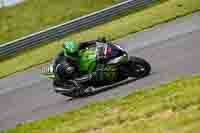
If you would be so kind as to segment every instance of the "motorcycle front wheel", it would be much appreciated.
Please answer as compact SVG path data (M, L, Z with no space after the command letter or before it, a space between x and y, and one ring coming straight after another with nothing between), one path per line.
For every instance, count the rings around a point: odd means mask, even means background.
M151 71L151 65L145 60L141 58L137 57L135 57L131 56L129 59L128 67L129 69L129 73L131 77L138 78L142 78L149 75Z

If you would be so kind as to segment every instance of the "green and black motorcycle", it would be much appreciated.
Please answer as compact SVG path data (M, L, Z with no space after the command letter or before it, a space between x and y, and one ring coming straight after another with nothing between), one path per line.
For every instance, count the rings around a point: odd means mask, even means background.
M109 86L126 80L129 78L133 78L137 79L142 78L150 74L151 70L151 66L148 62L141 58L131 56L129 57L127 52L122 48L119 45L109 42L106 43L100 43L91 47L88 47L79 51L79 57L80 57L75 65L79 66L79 70L77 75L70 75L66 76L69 78L63 80L54 70L54 63L48 66L48 67L43 74L49 78L53 80L53 82L62 81L60 82L64 84L57 87L54 83L54 91L57 93L67 96L73 97L77 97L89 95L95 92L96 88L98 88L104 86ZM88 83L86 86L82 87L78 86L73 80L74 76L80 76L97 71L97 64L98 66L97 56L99 56L99 51L102 51L101 52L101 56L105 56L105 58L110 57L114 54L121 54L118 57L111 60L106 61L103 65L104 65L103 70L103 79L104 81L100 83ZM101 50L96 46L100 46ZM110 53L112 54L110 55L106 55Z

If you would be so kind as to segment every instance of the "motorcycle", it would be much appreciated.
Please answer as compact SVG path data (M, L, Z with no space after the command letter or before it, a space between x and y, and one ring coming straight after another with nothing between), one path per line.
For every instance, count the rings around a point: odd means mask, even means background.
M98 63L97 58L102 57L104 58L111 57L111 59L114 54L119 54L120 56L104 63L103 76L103 80L105 81L98 83L89 83L83 86L78 85L74 82L73 78L77 76L74 75L67 75L68 78L62 79L59 75L59 74L54 71L54 66L55 62L54 62L47 67L43 72L44 75L52 80L53 80L54 91L62 95L72 97L78 97L85 96L91 94L96 91L95 90L96 88L109 85L112 85L119 82L127 80L130 77L135 78L137 79L142 78L150 74L151 70L151 66L147 61L143 59L138 57L128 56L128 53L122 48L118 45L113 43L98 43L97 41L97 45L90 47L88 47L79 51L79 60L77 63L79 67L79 71L77 75L78 76L80 76L97 71L97 67Z

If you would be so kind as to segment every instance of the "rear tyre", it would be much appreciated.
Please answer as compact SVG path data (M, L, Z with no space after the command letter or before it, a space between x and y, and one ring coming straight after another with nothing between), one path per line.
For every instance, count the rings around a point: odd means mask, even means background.
M63 83L63 85L61 86L54 86L54 90L55 92L65 96L77 98L78 97L82 97L86 95L86 94L85 90L89 87L85 86L82 85L78 86L71 81L70 81Z
M151 71L151 67L149 63L145 60L141 58L131 56L129 60L128 66L129 70L130 73L129 73L131 77L140 78L142 78L150 74Z
M81 90L73 91L70 90L66 91L62 93L60 93L61 95L70 97L75 98L83 97L85 95L83 91Z

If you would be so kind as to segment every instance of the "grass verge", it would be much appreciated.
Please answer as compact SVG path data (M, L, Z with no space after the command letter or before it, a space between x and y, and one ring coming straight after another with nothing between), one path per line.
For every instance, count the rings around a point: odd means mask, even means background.
M34 49L24 51L24 52L17 55L16 57L1 61L0 66L0 77L3 77L12 73L26 69L35 65L47 62L53 58L59 51L64 40L71 39L81 41L93 39L99 36L109 36L112 40L121 37L125 36L128 34L140 31L151 26L171 20L178 17L200 10L200 0L168 0L159 4L154 5L143 10L135 11L127 15L120 18L107 23L75 34L69 35L65 38L58 41L53 42Z
M7 130L5 133L42 133L46 132L51 133L95 133L129 133L162 132L166 132L175 133L179 132L198 133L200 129L200 76L195 76L189 79L182 79L174 81L173 82L149 89L139 90L132 94L126 97L120 98L116 98L108 101L95 103L89 105L73 111L65 113L45 119L23 124L20 124L15 128Z
M0 8L0 44L4 43L5 42L13 40L31 33L36 32L61 23L78 17L87 14L101 9L116 3L120 2L120 0L55 0L25 0L25 1L21 3L16 6Z

